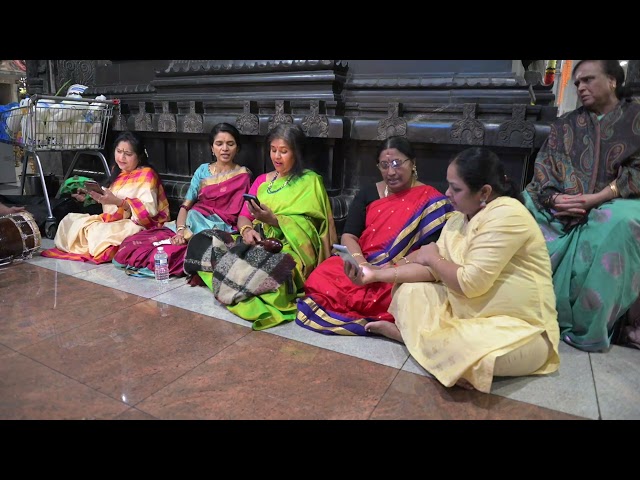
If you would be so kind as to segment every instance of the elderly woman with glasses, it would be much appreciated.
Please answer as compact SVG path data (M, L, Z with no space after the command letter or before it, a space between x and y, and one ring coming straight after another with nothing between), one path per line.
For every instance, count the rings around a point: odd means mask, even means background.
M382 142L377 151L377 165L381 173L382 180L374 184L364 186L356 195L351 205L342 236L341 241L361 265L368 265L375 269L383 269L413 262L420 247L438 239L441 229L454 210L447 197L436 189L417 180L416 156L410 143L405 137L393 136ZM296 322L301 326L323 334L356 335L371 335L364 327L373 321L395 322L393 316L387 311L390 306L392 283L375 283L364 285L355 285L344 272L343 260L337 256L332 256L320 264L311 274L305 283L305 298L299 301Z
M495 376L505 377L548 374L558 370L560 361L558 353L559 333L551 273L551 264L544 238L533 217L523 204L519 185L505 175L504 166L497 155L486 147L471 147L457 154L447 168L447 195L456 210L445 225L438 241L420 248L412 263L393 269L377 270L364 266L357 268L345 263L345 272L354 283L360 285L396 284L389 309L397 322L371 322L365 327L369 331L403 343L415 361L447 388L456 385L489 393Z

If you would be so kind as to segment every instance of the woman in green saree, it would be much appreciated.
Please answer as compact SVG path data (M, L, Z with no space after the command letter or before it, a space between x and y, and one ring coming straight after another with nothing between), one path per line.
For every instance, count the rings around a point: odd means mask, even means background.
M551 258L559 324L562 341L586 351L605 351L610 345L615 326L638 297L640 288L640 104L623 97L624 72L617 60L582 60L574 67L573 78L583 106L564 115L551 124L551 130L536 159L533 179L524 192L525 203L542 229Z
M297 311L297 298L304 296L304 282L316 266L330 255L331 248L337 237L329 199L320 175L304 167L303 150L305 135L301 128L292 124L280 124L269 133L266 142L275 171L257 176L248 193L257 196L259 204L252 200L246 202L238 217L237 227L244 244L255 245L264 238L276 238L283 243L282 253L289 254L296 262L290 279L284 282L274 291L251 297L226 307L233 313L252 322L253 330L263 330L295 319ZM212 289L212 273L199 272L200 276L208 286Z

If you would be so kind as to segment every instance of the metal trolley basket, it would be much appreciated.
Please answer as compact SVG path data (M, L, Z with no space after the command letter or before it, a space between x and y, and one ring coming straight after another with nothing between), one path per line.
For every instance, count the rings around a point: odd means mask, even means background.
M82 154L94 155L100 158L106 175L110 174L108 164L102 150L104 149L109 123L113 115L113 109L120 104L119 99L107 100L98 100L55 96L33 95L23 105L2 112L0 118L0 141L21 147L23 152L20 192L24 190L29 155L34 156L40 178L48 211L48 216L45 223L45 233L48 238L54 238L57 228L57 220L53 215L41 162L38 152L67 151L76 151L75 155L63 179L66 180L73 172L77 161Z

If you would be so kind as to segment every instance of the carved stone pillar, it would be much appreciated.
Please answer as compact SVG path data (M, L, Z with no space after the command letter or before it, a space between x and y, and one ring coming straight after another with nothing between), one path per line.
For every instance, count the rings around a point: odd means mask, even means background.
M94 85L96 80L95 75L97 65L104 65L111 62L104 60L56 60L55 65L55 79L56 89L62 89L60 95L65 95L68 87L73 84L80 84L88 86Z
M627 67L627 74L625 83L630 90L633 96L640 96L640 60L629 60Z
M47 60L26 60L25 63L27 68L26 75L27 91L30 95L37 94L45 94L45 88L47 69Z

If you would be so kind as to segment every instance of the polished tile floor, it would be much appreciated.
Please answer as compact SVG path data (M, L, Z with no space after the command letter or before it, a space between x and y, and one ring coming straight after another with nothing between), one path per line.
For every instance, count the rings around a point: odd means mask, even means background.
M504 378L496 381L491 394L443 387L410 358L404 346L390 340L375 338L329 337L311 332L292 323L261 332L252 331L249 324L221 307L206 288L187 286L184 278L172 278L167 285L157 285L154 279L130 277L109 263L99 266L42 257L38 254L0 269L0 419L457 419L640 419L640 351L616 346L604 354L589 354L561 344L561 371L545 377ZM52 240L42 239L42 249L53 246Z

